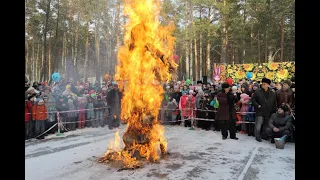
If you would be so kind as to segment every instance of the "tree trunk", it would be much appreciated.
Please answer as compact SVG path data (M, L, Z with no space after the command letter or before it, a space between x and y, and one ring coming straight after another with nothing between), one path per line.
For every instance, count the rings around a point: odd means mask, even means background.
M60 9L60 0L57 0L57 17L55 34L54 47L53 51L54 53L54 59L53 63L52 72L58 71L59 67L59 62L60 52L60 48L57 48L58 35L59 25Z
M199 43L199 66L198 66L200 71L199 72L199 79L201 79L203 75L203 69L205 72L203 65L202 50L202 33L200 30L199 34L200 32ZM200 13L199 11L200 15L200 23L202 19L202 7L200 4Z
M35 46L34 39L36 38L33 38L32 41L32 62L31 73L33 74L30 75L32 83L35 79Z
M260 65L261 61L261 57L260 59L261 56L260 51L260 34L258 29L258 60Z
M51 0L46 1L48 2L46 9L46 17L44 31L44 52L43 50L44 54L44 62L42 70L42 76L43 76L42 80L44 81L48 79L48 77L46 73L44 73L48 70L46 69L47 65L47 49L46 45L47 41L48 23L48 22L50 15L50 8Z
M270 63L273 62L273 51L271 50L269 50L268 61L266 62Z
M29 58L29 46L28 48L29 44L28 46L28 41L26 41L26 47L25 62L25 74L28 74L28 70Z
M52 60L50 59L52 59L51 56L51 32L49 37L48 52L48 70L47 74L48 72L48 77L50 77L51 73ZM51 79L47 79L48 81Z
M193 48L193 44L191 39L190 44L190 77L193 78L189 80L195 80L194 71L196 71L194 64L195 64L193 58L193 52L192 54ZM189 10L188 8L190 19L190 24L191 28L194 28L193 25L194 24L193 19L193 7L192 0L189 0Z
M194 61L194 76L193 76L195 80L198 80L199 78L199 67L201 68L201 66L199 66L198 56L197 49L197 41L195 37L194 42L194 54L195 52Z
M99 24L100 19L98 16L97 19L95 23L95 51L96 59L95 63L96 77L96 81L100 81L100 37L99 28L100 22Z
M117 63L117 55L120 44L120 6L121 0L117 0L116 17L116 30L115 28L116 36L116 46L117 50L114 53L114 65L112 67L113 72L112 74L112 78L115 73L115 67Z
M200 67L200 75L199 73L200 79L201 79L203 75L203 70L204 72L206 68L204 68L206 67L202 65L206 63L203 63L203 60L202 55L203 57L202 50L202 35L200 31L199 47L199 57L200 65L199 63Z
M281 27L281 48L280 61L283 62L283 58L284 48L284 27L285 17L283 14L282 18Z
M267 62L268 60L268 24L266 25L265 38L265 58L264 62Z
M88 78L87 77L87 73L88 69L87 67L88 61L88 57L89 41L89 24L87 21L86 26L86 35L85 40L86 38L85 43L85 54L84 69L84 79Z
M209 28L207 36L207 42L206 57L206 64L207 68L205 76L206 75L209 77L207 78L212 77L211 67L210 52L211 46L210 42L211 32ZM208 24L210 27L211 18L210 20L211 14L211 7L209 7L208 14Z
M62 44L62 48L61 63L61 67L64 68L65 68L64 58L65 56L65 45L66 47L65 42L65 34L67 33L63 33Z
M75 35L75 39L74 43L75 41L74 45L75 49L74 56L74 66L77 66L78 54L78 42L79 28L78 24L80 23L80 16L78 13L78 17L77 22L78 20L77 24L78 23L76 27Z
M40 47L40 43L41 41L38 42L37 52L35 66L35 75L36 73L35 82L37 79L37 82L40 78L40 68L39 63L40 59L39 61Z
M186 79L190 78L190 68L189 53L188 35L187 31L188 29L188 4L186 1L185 6L185 48L186 52L185 50L186 55L185 59L186 63Z
M193 46L192 39L190 42L190 77L191 79L189 80L194 80L194 78L195 78L193 73L194 69L193 63L194 65L193 56L193 52L192 54Z
M253 29L253 25L251 25L250 36L250 56L252 60L254 56L253 47L254 38Z
M227 14L223 14L222 17L222 34L221 36L222 40L222 44L221 59L221 63L228 63L227 55L228 51L227 53L228 45L228 19ZM227 0L223 0L224 7L226 7Z
M246 12L244 7L243 12L243 18L242 33L242 52L241 56L242 56L240 59L240 64L241 64L245 63L246 49L245 34L244 36L245 31L244 27L246 23ZM244 4L246 4L246 0L244 0Z
M235 62L235 48L233 44L232 47L233 45L232 50L232 63L234 66Z

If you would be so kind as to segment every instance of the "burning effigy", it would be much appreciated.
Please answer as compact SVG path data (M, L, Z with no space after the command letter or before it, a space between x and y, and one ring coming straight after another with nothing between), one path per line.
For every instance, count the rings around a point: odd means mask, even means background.
M178 65L174 62L173 55L175 39L172 35L174 28L174 23L164 26L160 25L160 14L161 0L125 0L123 9L124 13L129 19L125 27L124 45L118 48L118 64L116 68L115 80L119 83L119 89L123 91L123 97L121 101L121 119L126 120L127 126L121 140L119 132L116 133L114 140L110 142L108 150L98 161L108 163L116 163L119 168L132 169L141 167L143 161L150 162L159 162L161 155L167 154L167 141L164 135L165 130L158 120L159 109L160 109L164 91L160 82L169 81L175 73ZM121 144L124 146L122 149Z

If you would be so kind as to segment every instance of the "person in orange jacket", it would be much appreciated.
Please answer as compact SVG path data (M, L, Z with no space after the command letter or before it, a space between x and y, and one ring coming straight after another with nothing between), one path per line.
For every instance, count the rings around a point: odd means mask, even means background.
M37 137L45 132L45 121L48 117L46 106L44 105L44 101L41 99L40 99L37 104L33 105L32 110L32 119L35 120L36 124L35 125L35 132L37 139L44 139L44 135Z

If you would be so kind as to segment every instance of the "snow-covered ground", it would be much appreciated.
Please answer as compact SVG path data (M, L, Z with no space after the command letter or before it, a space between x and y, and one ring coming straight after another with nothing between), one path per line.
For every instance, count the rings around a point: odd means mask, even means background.
M168 141L168 151L170 155L161 160L160 164L147 164L144 168L133 170L126 170L118 172L107 165L96 162L97 158L102 156L107 150L109 141L114 138L114 134L117 130L110 130L106 127L102 128L88 128L65 133L61 138L54 135L47 136L45 140L34 140L25 142L25 174L26 180L95 180L129 180L133 179L146 180L166 179L171 180L196 180L200 179L213 180L268 180L272 179L283 180L291 180L295 179L295 145L291 143L287 143L284 149L276 149L274 144L264 141L260 143L254 140L254 138L246 135L238 134L239 140L238 141L230 139L222 140L220 132L206 131L197 129L193 131L181 126L165 126L166 131L165 135ZM126 128L121 125L120 130L121 136Z

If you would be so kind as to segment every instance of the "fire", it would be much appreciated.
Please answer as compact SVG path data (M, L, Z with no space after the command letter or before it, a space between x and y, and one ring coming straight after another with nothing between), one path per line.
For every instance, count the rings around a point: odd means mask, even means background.
M140 159L145 159L151 162L158 162L160 158L160 154L167 154L167 141L164 135L164 128L157 119L163 98L164 91L160 83L171 79L177 67L173 59L173 53L175 42L175 38L171 35L174 29L174 25L172 23L167 26L160 26L160 15L161 0L125 0L124 7L124 14L128 16L129 20L125 26L126 30L124 38L124 45L118 49L118 65L116 69L115 80L118 82L120 90L123 91L123 97L121 101L121 119L127 121L127 128L122 138L125 146L122 150L120 148L120 137L117 131L114 141L110 143L109 149L104 156L100 158L100 162L111 161L122 161L124 168L133 168L141 166Z

